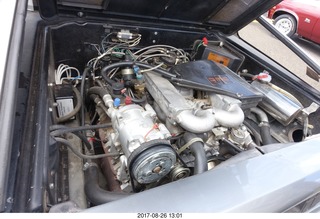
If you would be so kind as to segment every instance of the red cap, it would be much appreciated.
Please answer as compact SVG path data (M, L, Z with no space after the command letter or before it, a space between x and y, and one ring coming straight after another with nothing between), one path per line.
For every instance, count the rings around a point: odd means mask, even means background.
M125 101L125 105L129 105L132 104L132 100L131 97L127 96L126 97L124 103Z
M208 39L205 37L203 37L202 41L204 45L208 45Z

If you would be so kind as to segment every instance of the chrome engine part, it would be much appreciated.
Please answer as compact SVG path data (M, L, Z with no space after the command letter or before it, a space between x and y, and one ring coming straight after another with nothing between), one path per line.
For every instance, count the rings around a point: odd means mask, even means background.
M277 120L285 126L292 122L295 118L296 119L303 108L300 104L281 93L277 91L267 84L262 82L256 81L254 81L250 84L265 95L264 96L263 101L260 102L259 105L260 106Z
M252 143L252 139L249 132L247 130L245 126L242 126L236 129L234 128L231 129L229 137L230 140L244 148L251 144Z
M216 126L233 127L239 127L242 123L244 119L244 114L241 108L241 101L228 96L213 94L210 95L211 105L212 103L212 109L201 109L201 105L188 102L168 80L149 72L145 77L146 79L146 87L155 100L158 105L166 115L168 119L173 125L178 124L186 130L195 133L202 133L210 131Z
M211 94L210 97L211 104L212 106L212 110L215 115L216 121L216 123L220 126L231 128L236 128L240 126L243 123L244 119L244 115L243 111L241 107L242 102L240 100L230 97L223 95L215 94Z

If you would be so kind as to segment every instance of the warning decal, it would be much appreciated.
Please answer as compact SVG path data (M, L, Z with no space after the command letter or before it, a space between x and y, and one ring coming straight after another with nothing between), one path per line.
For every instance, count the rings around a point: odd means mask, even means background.
M226 84L231 83L230 79L225 75L217 75L215 76L209 77L207 78L213 85L221 83Z
M207 59L213 61L224 65L227 66L229 65L230 59L224 56L218 55L219 54L215 54L211 52L208 55Z

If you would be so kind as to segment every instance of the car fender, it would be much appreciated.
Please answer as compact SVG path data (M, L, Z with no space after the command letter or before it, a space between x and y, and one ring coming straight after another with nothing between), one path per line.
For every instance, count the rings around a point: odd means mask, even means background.
M282 9L277 9L275 10L273 15L272 18L273 19L274 19L278 16L282 15L283 14L289 14L295 17L295 18L297 22L298 25L299 23L299 16L293 11L288 9L280 8Z

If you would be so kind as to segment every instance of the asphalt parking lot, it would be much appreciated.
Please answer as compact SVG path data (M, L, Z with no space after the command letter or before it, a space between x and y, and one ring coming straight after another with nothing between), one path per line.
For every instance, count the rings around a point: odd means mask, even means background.
M258 22L254 21L244 28L239 31L239 35L244 39L261 50L263 52L267 54L279 63L280 63L301 78L314 87L320 91L320 83L310 78L306 74L306 65L303 61L287 48L277 39L270 33L261 26ZM320 45L316 44L300 38L297 36L293 36L293 41L299 45L302 49L320 65Z

